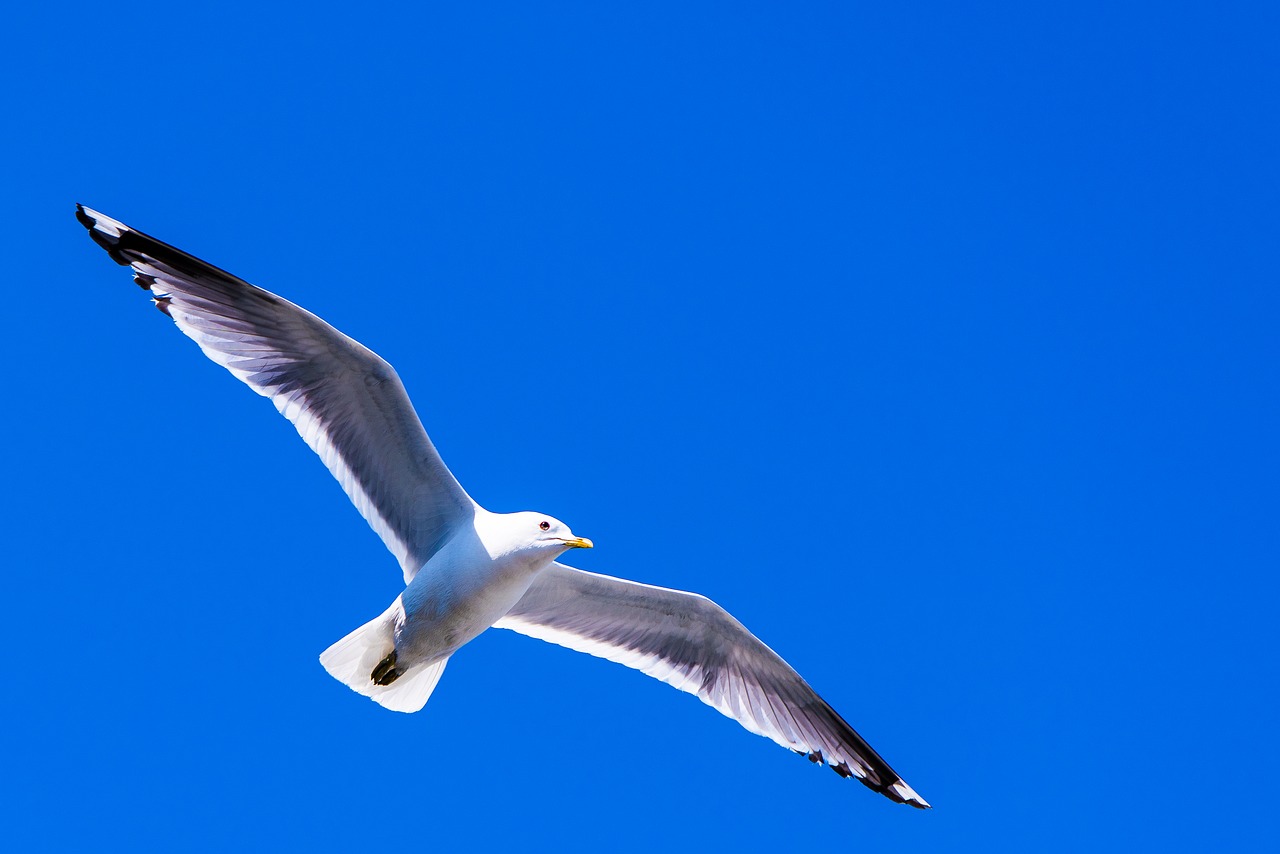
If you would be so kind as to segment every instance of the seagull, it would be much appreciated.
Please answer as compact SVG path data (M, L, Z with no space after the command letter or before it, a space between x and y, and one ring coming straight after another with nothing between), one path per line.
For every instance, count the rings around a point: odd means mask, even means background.
M923 809L930 807L796 671L719 605L700 595L582 571L556 562L567 550L594 547L556 518L537 512L492 513L475 502L447 468L424 429L397 374L385 360L305 309L96 211L77 204L77 219L116 263L132 268L134 281L152 294L154 304L213 361L273 403L338 480L348 497L399 562L407 586L382 614L340 639L321 654L320 663L335 679L392 711L416 712L426 704L453 653L490 627L507 629L631 667L693 695L744 727L901 803Z

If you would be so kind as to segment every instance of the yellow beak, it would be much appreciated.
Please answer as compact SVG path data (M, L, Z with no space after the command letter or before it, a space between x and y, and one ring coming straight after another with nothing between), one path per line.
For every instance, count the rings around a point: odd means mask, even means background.
M564 541L566 546L570 548L593 548L593 543L590 539L580 537L572 539L567 539Z

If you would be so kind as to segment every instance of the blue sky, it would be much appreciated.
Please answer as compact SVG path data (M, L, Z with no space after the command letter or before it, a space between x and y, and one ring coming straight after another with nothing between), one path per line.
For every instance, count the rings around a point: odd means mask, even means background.
M556 851L851 849L1008 851L1256 846L1273 836L1278 455L1276 8L1258 5L1026 4L810 4L474 4L408 8L74 3L16 13L3 54L10 296L1 353L8 367L5 643L0 834L18 850L369 848ZM322 672L317 653L383 608L401 589L397 566L287 423L178 334L73 220L80 200L310 308L394 363L450 468L485 507L552 512L598 544L576 566L711 595L786 657L937 809L921 815L817 769L669 688L623 668L505 632L489 632L458 654L423 713L396 716L354 695Z

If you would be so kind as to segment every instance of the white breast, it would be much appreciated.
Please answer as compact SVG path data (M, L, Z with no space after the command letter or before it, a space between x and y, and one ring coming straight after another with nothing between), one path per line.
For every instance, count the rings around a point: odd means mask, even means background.
M396 653L403 665L410 666L447 657L505 615L525 593L538 572L550 564L551 556L492 549L473 528L457 534L417 573L401 597L405 615L404 621L396 630Z

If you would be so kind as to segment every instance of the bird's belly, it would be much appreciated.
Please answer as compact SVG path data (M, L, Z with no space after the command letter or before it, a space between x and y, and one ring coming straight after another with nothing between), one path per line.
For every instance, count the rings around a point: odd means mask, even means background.
M431 662L449 656L505 615L526 591L533 578L532 574L521 572L504 572L497 569L483 574L473 573L429 572L430 566L417 575L401 597L406 619L396 632L396 652L400 661L410 664Z

